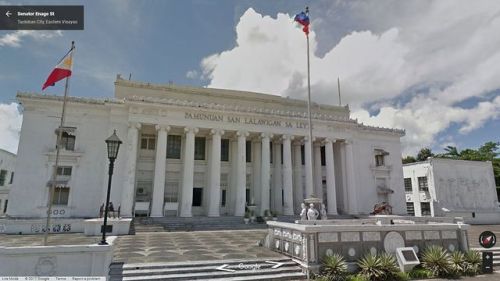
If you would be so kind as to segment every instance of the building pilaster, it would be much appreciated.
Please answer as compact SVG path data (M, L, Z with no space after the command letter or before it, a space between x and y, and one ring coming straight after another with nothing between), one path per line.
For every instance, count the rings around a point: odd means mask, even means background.
M139 130L142 124L133 122L129 124L127 136L127 180L125 183L124 188L122 192L122 198L120 208L122 217L132 217L132 210L134 202L133 203L135 192L135 183L137 155L138 141Z

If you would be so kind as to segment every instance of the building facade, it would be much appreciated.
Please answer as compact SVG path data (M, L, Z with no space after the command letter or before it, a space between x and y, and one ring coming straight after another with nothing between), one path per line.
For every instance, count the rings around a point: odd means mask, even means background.
M8 205L8 197L10 189L13 183L14 179L15 172L14 171L16 159L16 155L12 153L2 149L0 149L0 216L4 216L6 212Z
M308 139L307 105L304 101L250 92L151 84L124 80L119 75L115 83L115 98L109 99L69 98L57 183L53 204L53 217L96 217L105 198L108 162L104 140L116 130L123 142L116 161L112 185L111 201L124 217L143 214L155 217L168 216L243 216L247 205L253 206L260 215L267 210L286 215L299 214L302 200L312 195L323 199L329 214L370 214L375 204L383 201L391 203L395 214L405 214L400 138L405 134L400 130L364 126L351 119L348 107L312 104L313 120L313 140ZM12 217L45 217L48 199L48 184L54 164L56 135L63 97L24 93L18 93L18 99L24 110L16 170L20 175L11 194L13 204L9 204L8 215Z
M430 158L426 161L403 165L404 181L407 209L408 214L418 216L463 216L470 223L500 223L500 210L497 197L492 164L489 162L456 160L443 158Z

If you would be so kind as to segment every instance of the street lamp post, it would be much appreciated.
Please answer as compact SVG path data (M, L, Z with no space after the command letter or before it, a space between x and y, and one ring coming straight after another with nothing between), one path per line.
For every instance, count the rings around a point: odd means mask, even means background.
M107 147L108 157L109 161L108 176L108 184L106 202L105 207L104 222L102 232L102 239L99 245L107 245L106 238L107 222L109 206L111 184L114 166L114 162L117 157L120 145L122 142L116 134L116 129L114 132L109 138L105 140Z

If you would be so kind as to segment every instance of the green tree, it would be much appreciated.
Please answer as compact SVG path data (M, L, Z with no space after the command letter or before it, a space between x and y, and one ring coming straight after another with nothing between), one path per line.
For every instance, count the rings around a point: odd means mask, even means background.
M427 160L428 157L432 157L435 155L432 152L430 148L422 148L418 153L416 159L418 161L423 161Z
M444 150L447 152L443 155L446 157L452 158L455 159L459 159L460 157L460 153L456 147L452 146L447 146Z
M411 156L407 156L404 158L402 158L402 163L404 164L413 163L417 161L415 158L416 157Z

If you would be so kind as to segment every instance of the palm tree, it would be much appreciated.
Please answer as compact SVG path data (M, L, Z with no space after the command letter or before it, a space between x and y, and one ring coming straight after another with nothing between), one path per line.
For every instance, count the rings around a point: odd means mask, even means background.
M455 159L459 159L461 155L457 148L453 146L447 146L444 150L446 151L445 156L451 158Z

